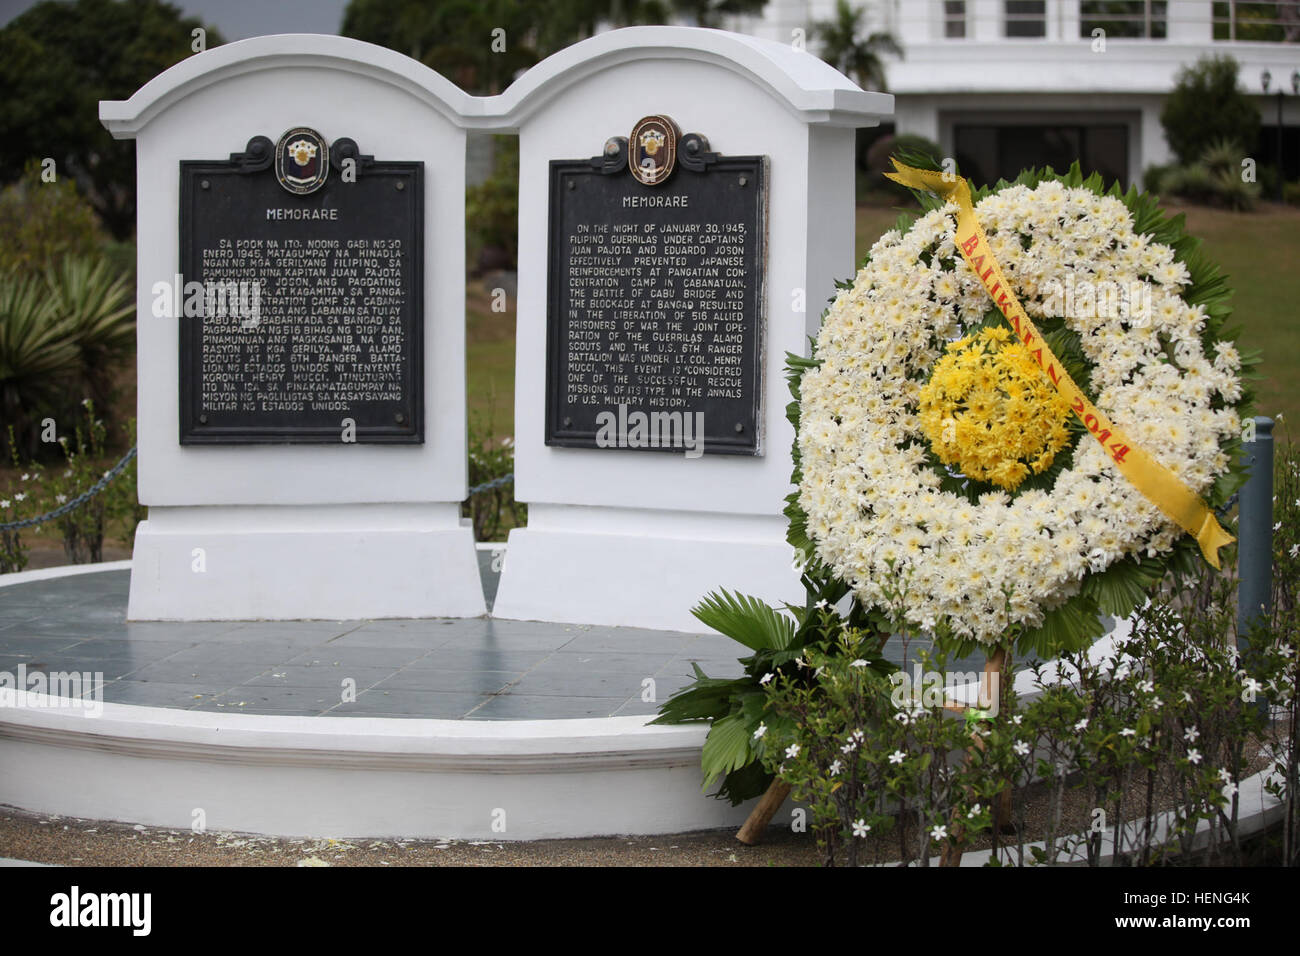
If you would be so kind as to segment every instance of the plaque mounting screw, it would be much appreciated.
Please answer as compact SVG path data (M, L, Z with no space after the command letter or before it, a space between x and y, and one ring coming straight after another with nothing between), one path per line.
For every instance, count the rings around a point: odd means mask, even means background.
M572 426L572 418L566 416L563 420L563 426L567 428Z
M568 179L567 185L569 190L574 190L576 187L576 182L572 179Z
M745 428L743 423L736 423L734 427L735 433L739 434L744 432Z
M739 185L742 187L747 186L748 182L748 178L745 176L739 176Z
M200 414L199 419L200 424L207 424L208 420L208 416L205 414Z
M398 191L402 191L405 187L405 183L400 180L396 182L395 186Z
M605 145L605 154L609 156L613 156L617 154L619 150L619 145L616 139L610 138Z
M404 414L399 412L395 414L394 419L397 424L402 424L405 422L405 418Z
M210 181L206 180L202 180L200 184L202 189L206 190L210 188Z

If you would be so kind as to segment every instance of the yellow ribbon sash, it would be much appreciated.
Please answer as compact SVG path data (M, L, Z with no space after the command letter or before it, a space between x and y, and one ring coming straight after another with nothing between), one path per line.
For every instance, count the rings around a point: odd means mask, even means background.
M955 239L962 254L1024 345L1029 348L1059 393L1066 399L1089 432L1098 440L1123 476L1170 519L1195 537L1207 562L1219 569L1218 549L1236 539L1223 530L1204 501L1167 468L1126 439L1119 429L1088 400L1050 349L1012 291L995 258L975 214L967 181L953 174L915 169L893 160L897 172L885 175L904 186L929 191L959 206Z

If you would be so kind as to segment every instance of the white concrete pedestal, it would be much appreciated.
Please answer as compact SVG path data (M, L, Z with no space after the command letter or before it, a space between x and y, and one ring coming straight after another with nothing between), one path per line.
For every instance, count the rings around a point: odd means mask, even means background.
M538 505L530 506L529 526L510 533L501 582L493 608L493 617L691 631L699 632L704 626L689 612L708 592L721 588L756 595L770 602L804 600L798 574L792 567L792 550L785 541L785 518L609 508Z
M130 595L131 620L229 620L418 618L437 616L470 617L486 613L471 529L459 525L457 505L376 505L280 507L155 507L136 532Z

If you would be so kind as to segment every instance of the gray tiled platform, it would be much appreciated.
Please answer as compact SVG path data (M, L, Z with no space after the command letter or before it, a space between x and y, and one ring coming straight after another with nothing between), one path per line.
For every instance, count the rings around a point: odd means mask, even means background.
M152 623L126 623L129 571L106 571L0 588L0 669L12 671L23 662L31 670L103 672L105 701L208 711L290 715L348 715L490 719L541 719L654 713L659 704L641 701L643 679L653 678L659 702L689 682L690 661L698 661L710 676L739 676L739 646L721 636L485 619L455 620ZM355 681L356 701L341 702L344 680Z
M743 647L721 636L636 629L479 619L272 622L126 623L129 571L115 570L0 587L0 671L26 664L29 670L103 672L104 701L205 711L290 715L375 716L498 719L551 719L655 713L660 704L642 701L643 681L651 677L659 703L690 682L694 661L711 677L740 676ZM344 681L355 682L355 701L342 702Z

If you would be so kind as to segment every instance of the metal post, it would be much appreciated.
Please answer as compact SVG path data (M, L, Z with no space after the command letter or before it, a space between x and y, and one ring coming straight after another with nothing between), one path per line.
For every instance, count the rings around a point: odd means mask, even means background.
M1276 200L1280 205L1284 200L1284 187L1285 175L1283 167L1283 151L1282 140L1284 131L1283 118L1283 89L1279 82L1277 121L1276 170L1277 177L1276 188Z
M1238 538L1238 629L1240 650L1245 650L1244 642L1251 622L1267 614L1270 603L1272 570L1273 482L1274 449L1271 417L1255 417L1255 440L1243 444L1242 459L1249 472L1249 477L1239 494Z

